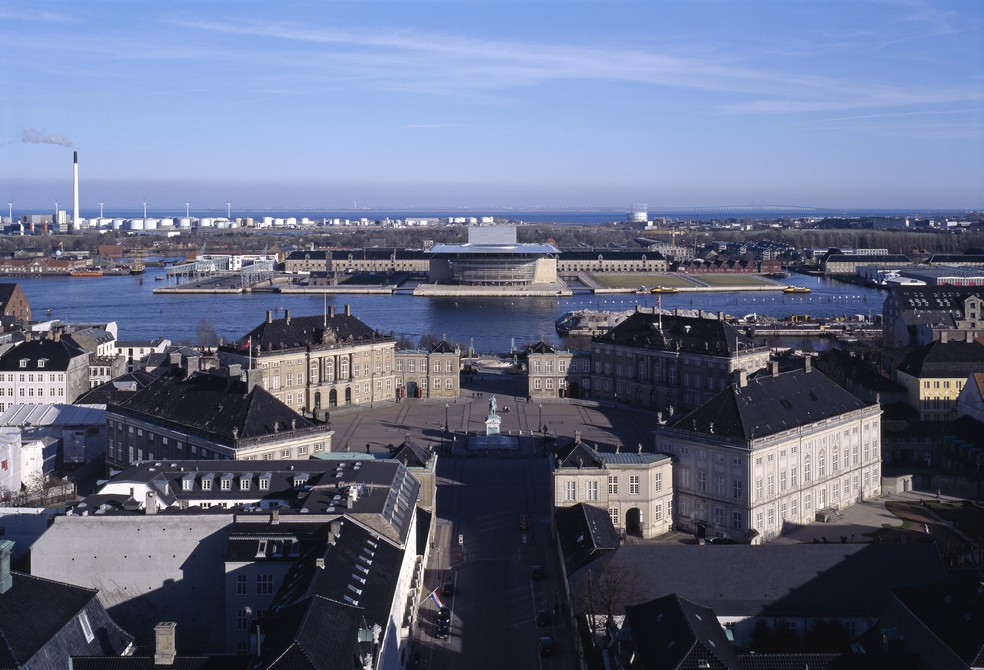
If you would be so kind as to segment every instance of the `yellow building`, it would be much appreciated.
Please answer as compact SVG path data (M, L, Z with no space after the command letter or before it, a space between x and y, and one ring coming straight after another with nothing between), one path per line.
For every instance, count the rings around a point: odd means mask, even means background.
M921 421L949 421L957 418L957 400L969 374L976 372L984 372L984 345L976 341L952 341L944 330L940 339L918 348L906 356L895 372L896 380L906 388L908 405L918 412Z
M261 370L260 382L264 388L287 405L301 412L315 413L333 407L396 399L396 388L394 370L395 338L375 330L351 315L350 307L346 305L343 314L335 314L333 306L323 315L292 318L288 309L283 319L273 319L270 311L265 321L253 329L236 344L219 347L219 357L223 362L243 365L244 369Z

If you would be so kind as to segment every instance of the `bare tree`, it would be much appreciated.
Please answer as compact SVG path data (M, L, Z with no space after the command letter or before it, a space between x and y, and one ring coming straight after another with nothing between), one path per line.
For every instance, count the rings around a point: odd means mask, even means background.
M643 581L636 570L622 566L617 566L609 559L601 567L587 571L576 583L572 591L572 596L575 605L586 617L593 638L596 642L602 642L609 625L614 621L614 617L623 610L625 605L649 599L647 588L642 587Z
M201 318L196 325L196 341L197 345L202 347L205 353L211 353L212 349L218 345L219 338L214 324L207 318Z

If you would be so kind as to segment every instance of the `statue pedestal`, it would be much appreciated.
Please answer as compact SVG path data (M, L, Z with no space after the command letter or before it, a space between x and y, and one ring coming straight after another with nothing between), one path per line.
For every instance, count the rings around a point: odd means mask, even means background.
M485 420L486 428L486 436L500 435L500 429L501 417L495 414L489 414Z

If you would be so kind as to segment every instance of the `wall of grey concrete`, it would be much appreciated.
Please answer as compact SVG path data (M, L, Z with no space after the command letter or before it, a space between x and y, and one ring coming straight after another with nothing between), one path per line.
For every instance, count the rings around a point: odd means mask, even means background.
M224 581L224 560L232 515L187 515L140 516L59 516L32 548L32 575L97 589L100 600L113 618L135 637L138 646L153 645L153 626L162 621L177 621L177 648L180 655L223 651L225 642Z

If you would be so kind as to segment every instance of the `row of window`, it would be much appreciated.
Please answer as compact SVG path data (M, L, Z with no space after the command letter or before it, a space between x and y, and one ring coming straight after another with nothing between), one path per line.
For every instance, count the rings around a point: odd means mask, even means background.
M44 388L39 388L29 387L25 389L25 387L18 387L17 397L44 397ZM48 397L54 397L63 395L63 389L56 387L48 387ZM13 388L0 387L0 397L7 395L12 397L15 395Z
M19 373L17 376L17 381L22 382L34 383L35 381L40 382L48 381L49 382L64 382L65 373L37 374L29 374ZM15 382L15 374L11 373L6 375L0 374L0 382ZM39 368L41 366L39 361Z
M577 500L577 480L565 481L565 501L573 502ZM586 483L586 501L598 501L598 481L589 479ZM639 495L641 487L640 475L628 475L628 495ZM618 495L619 487L619 475L608 475L608 495ZM653 473L652 481L654 493L662 491L661 473Z

